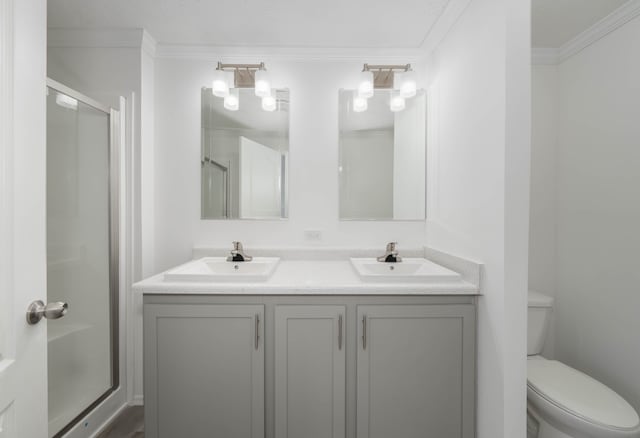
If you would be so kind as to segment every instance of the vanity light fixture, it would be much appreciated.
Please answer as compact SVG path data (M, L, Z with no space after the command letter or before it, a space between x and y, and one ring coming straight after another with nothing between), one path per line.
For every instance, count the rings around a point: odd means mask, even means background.
M366 97L361 97L358 91L359 90L355 90L353 94L352 107L353 111L356 112L363 112L367 110L368 106L368 101Z
M392 93L390 101L390 109L392 112L396 112L404 110L406 106L406 102L404 96L403 98L401 94L399 91L395 90Z
M271 83L269 79L269 73L264 69L264 65L262 63L263 69L255 71L255 92L256 96L265 98L271 94Z
M366 63L365 65L365 70L362 71L360 75L360 81L358 85L357 93L360 98L371 98L374 94L374 76L372 71L366 70Z
M269 90L269 95L262 97L262 109L269 112L275 111L277 104L275 93L275 90Z
M410 69L405 72L400 74L399 86L395 89L399 90L400 94L403 98L409 98L414 97L417 93L417 84L415 72Z
M262 98L262 108L266 111L274 111L277 106L275 91L271 89L271 82L270 77L266 70L264 62L256 64L224 64L219 61L214 74L212 85L212 91L215 96L224 98L224 107L231 111L236 111L239 107L239 88L255 88L255 95Z
M229 95L229 85L227 72L223 71L219 66L214 72L212 84L212 92L215 96L224 98Z
M239 108L239 88L233 88L229 90L229 94L224 98L224 108L231 111L237 111Z
M417 94L417 83L415 73L412 69L410 64L398 65L376 65L364 64L357 90L354 95L352 104L354 112L361 112L367 109L366 99L372 97L374 93L374 89L392 89L392 95L389 104L390 110L394 112L400 111L404 109L406 105L405 99L413 97ZM362 101L363 97L365 100L364 104Z

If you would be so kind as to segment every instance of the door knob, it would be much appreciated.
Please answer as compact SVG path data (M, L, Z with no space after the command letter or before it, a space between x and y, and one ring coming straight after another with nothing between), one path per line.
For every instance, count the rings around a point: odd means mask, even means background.
M63 317L67 312L68 308L68 304L64 302L55 302L45 305L40 299L30 304L27 310L26 318L29 325L37 324L43 317L49 319L57 319Z

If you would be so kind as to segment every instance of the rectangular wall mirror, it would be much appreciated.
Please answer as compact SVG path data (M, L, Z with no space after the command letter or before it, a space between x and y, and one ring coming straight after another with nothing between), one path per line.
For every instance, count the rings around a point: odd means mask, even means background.
M201 175L201 219L277 219L286 218L288 214L288 188L289 118L289 91L285 89L276 90L276 109L268 112L262 108L261 98L256 96L253 88L239 88L239 110L232 111L225 108L223 99L213 95L211 88L202 88Z
M425 220L426 124L426 96L424 90L418 90L417 95L406 100L406 107L403 111L392 112L389 106L392 90L376 89L374 96L368 99L368 107L365 111L357 112L352 109L353 90L339 90L339 97L339 212L341 220Z

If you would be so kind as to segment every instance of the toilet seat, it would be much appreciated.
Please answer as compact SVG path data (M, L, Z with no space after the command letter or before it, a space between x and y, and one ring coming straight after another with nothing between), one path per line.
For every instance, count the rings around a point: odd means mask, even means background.
M527 378L527 395L534 408L553 425L571 436L578 436L608 438L640 438L640 419L633 407L626 402L621 396L597 380L558 361L529 359L528 363Z

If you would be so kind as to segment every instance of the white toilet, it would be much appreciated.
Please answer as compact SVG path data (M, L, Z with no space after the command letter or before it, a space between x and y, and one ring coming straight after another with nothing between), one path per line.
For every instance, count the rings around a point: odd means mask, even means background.
M603 384L587 375L560 362L546 359L540 355L543 346L553 302L553 298L531 291L528 298L528 336L527 347L528 351L527 390L527 438L640 438L640 420L634 408L615 392Z

